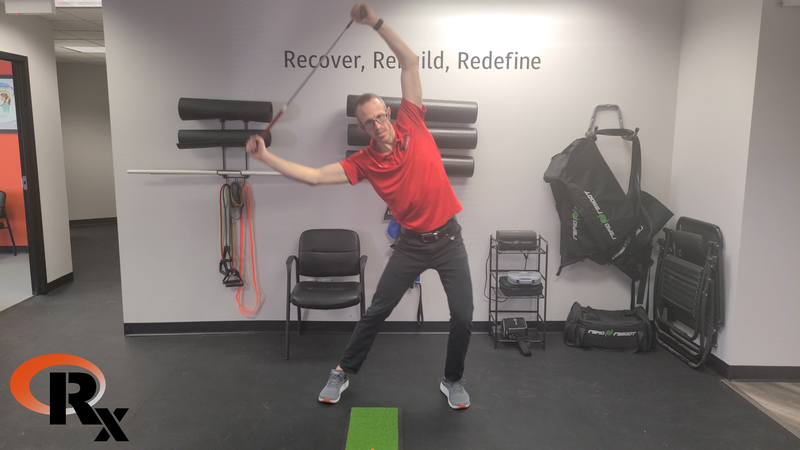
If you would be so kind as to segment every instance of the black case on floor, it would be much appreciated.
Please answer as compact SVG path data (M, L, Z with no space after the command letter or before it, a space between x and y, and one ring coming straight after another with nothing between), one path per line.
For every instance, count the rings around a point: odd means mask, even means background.
M655 346L655 337L653 325L643 307L638 306L633 310L597 310L590 307L583 307L576 301L572 307L565 324L564 333L564 341L566 345L575 347L622 350L630 352L640 352L653 351Z

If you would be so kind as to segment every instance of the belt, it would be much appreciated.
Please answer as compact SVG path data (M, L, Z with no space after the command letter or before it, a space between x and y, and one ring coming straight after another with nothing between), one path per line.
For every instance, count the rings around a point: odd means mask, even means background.
M437 229L426 233L420 233L401 227L401 233L425 243L434 242L447 235L447 233L455 227L456 223L455 217L451 217L444 225Z

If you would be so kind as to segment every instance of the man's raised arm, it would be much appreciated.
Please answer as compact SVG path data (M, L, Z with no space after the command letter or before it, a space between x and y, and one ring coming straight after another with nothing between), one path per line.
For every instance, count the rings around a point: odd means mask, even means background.
M375 28L388 45L400 62L401 68L401 81L402 97L408 101L422 107L422 89L419 71L419 57L399 36L395 31L378 17L366 3L358 3L351 9L351 17L355 22L368 25Z

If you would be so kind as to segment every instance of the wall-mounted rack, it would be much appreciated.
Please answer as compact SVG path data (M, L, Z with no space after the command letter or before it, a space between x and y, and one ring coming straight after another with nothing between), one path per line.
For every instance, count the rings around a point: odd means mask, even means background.
M273 108L271 102L186 98L181 98L178 103L179 116L183 120L219 120L220 130L179 130L177 147L181 149L208 148L222 148L222 170L163 169L143 170L128 170L127 174L172 175L208 175L221 176L225 178L246 178L250 176L283 176L279 173L270 171L249 171L249 157L245 152L245 170L231 170L227 168L227 147L244 147L251 136L262 130L249 130L250 121L267 123L273 120ZM225 129L228 121L242 121L245 129ZM264 139L267 146L271 146L271 134L267 133Z

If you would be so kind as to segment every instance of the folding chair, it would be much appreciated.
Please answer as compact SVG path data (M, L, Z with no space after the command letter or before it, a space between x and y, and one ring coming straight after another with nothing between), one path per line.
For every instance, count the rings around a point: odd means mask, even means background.
M682 216L678 221L675 230L664 228L665 238L657 240L660 247L654 287L654 319L658 343L694 369L701 366L716 343L717 333L724 323L723 240L721 230L715 225Z

